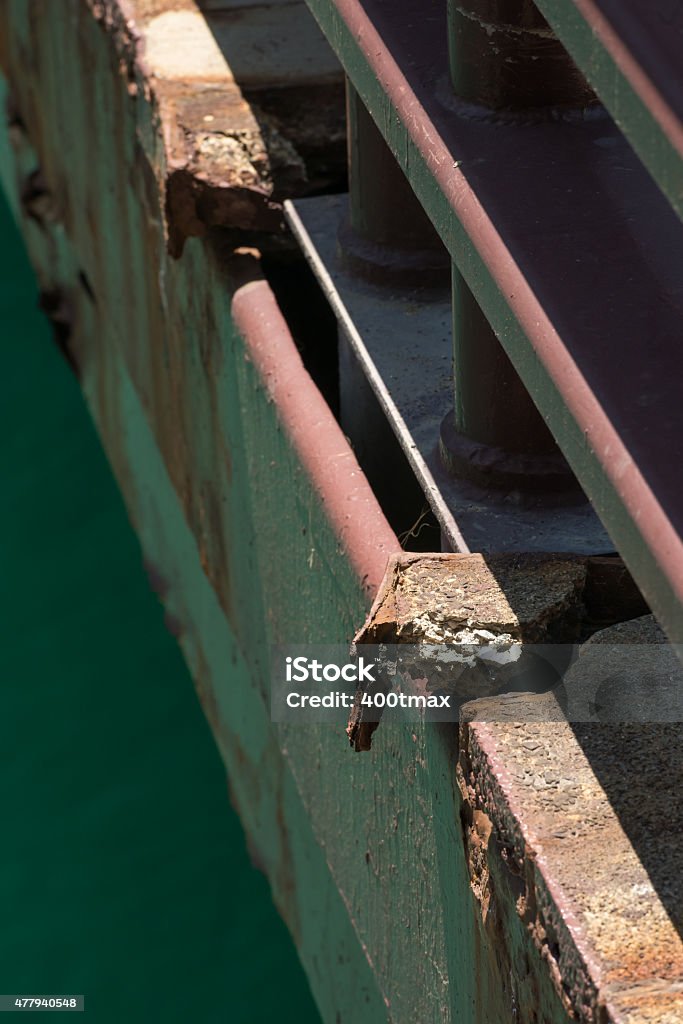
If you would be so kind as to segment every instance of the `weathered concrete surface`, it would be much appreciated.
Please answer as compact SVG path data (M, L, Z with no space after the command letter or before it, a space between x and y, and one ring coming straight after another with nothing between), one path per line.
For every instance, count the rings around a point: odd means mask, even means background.
M355 643L453 643L463 629L472 628L505 632L528 644L548 642L573 643L582 635L596 633L601 627L642 615L648 609L620 557L543 554L464 555L455 553L429 554L400 553L392 558L367 620L356 635ZM623 624L621 630L634 629Z
M558 554L491 555L471 554L400 554L392 558L368 618L354 639L355 644L413 645L416 653L402 655L402 667L415 678L424 678L428 686L449 690L458 701L504 692L506 681L516 690L519 680L512 679L522 665L487 667L481 660L467 668L460 662L457 668L451 656L440 661L439 645L518 645L520 655L522 645L572 645L604 623L643 611L644 601L619 557L586 557ZM369 750L379 719L376 709L362 706L363 691L359 689L346 732L355 751ZM552 678L569 663L570 651L558 648L552 665L546 659L536 660L536 684L541 690L552 685ZM562 720L566 712L557 702L533 701L533 714L549 720ZM505 705L506 714L515 704ZM379 679L375 689L385 686Z

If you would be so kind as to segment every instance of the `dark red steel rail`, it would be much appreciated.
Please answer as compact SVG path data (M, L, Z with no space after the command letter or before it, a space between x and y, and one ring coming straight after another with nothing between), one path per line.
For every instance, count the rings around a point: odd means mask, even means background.
M387 0L309 0L309 4L351 79L581 483L671 639L683 641L683 482L679 468L683 454L683 275L683 228L668 202L608 114L600 107L581 112L534 111L488 112L455 99L450 82L444 4L438 0L414 0L398 5Z

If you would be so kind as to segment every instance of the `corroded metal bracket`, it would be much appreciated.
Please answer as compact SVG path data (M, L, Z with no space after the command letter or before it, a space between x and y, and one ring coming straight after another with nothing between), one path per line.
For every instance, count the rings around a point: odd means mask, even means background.
M648 608L619 558L585 558L563 554L511 554L495 555L469 554L401 554L391 558L382 585L366 621L354 639L354 645L456 645L464 642L463 633L479 630L485 644L501 634L524 645L571 645L601 624L643 614ZM355 751L369 750L379 719L376 712L365 714L360 691L346 730Z
M203 14L192 0L170 5L150 3L145 0L84 0L105 29L120 58L119 73L126 79L131 96L141 90L155 107L163 128L165 207L169 252L179 257L187 237L204 236L215 228L257 234L265 241L284 234L282 199L321 188L318 152L320 135L328 141L326 174L342 174L344 129L343 74L302 3L270 12L268 30L274 38L266 60L259 39L258 11L252 19L235 18L237 4L215 4ZM307 94L306 115L300 116L301 93L314 82L318 88ZM297 58L306 51L306 62Z

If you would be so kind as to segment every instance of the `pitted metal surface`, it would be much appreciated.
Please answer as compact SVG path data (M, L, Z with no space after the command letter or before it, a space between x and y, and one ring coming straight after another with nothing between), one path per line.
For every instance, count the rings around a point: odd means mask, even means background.
M511 870L524 882L517 908L550 966L569 1007L581 1021L610 1020L641 1024L677 1024L683 1020L683 853L683 808L680 795L683 778L683 725L679 723L573 723L543 720L543 708L553 697L492 698L467 705L464 717L478 717L461 725L460 785L471 811L485 816ZM638 634L642 642L657 643L662 633L651 618L639 620L635 627L618 626L599 633L597 643L629 643ZM501 705L507 702L516 721L481 721L502 717ZM572 671L580 671L581 657Z
M584 562L561 555L470 555L444 554L412 555L395 556L389 567L382 590L357 642L419 643L425 640L444 643L450 634L465 626L508 633L531 644L545 641L555 622L562 622L567 629L571 618L574 622L587 574ZM575 638L571 633L564 637L565 642Z

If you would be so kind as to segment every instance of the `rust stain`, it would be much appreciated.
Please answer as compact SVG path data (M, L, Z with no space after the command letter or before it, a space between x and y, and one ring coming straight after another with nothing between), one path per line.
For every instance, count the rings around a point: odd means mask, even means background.
M343 104L340 84L325 84L318 93L295 86L282 90L263 90L263 107L257 90L247 102L222 54L216 49L215 66L207 73L199 46L195 57L185 54L178 66L158 75L146 55L149 32L155 40L160 16L184 11L212 39L193 0L87 0L92 15L106 30L117 52L119 73L132 100L142 95L157 111L165 147L164 212L170 254L179 258L188 237L202 237L214 227L286 237L282 207L283 199L320 189L322 179L340 180L343 175ZM334 157L320 151L321 139L334 143ZM172 61L173 47L165 59Z
M188 632L186 639L188 658L193 667L192 675L195 688L202 709L220 750L226 751L234 741L233 737L226 732L227 728L222 718L215 689L213 685L210 668L201 646L194 633L190 636Z
M233 608L227 535L230 526L224 511L225 505L215 485L210 481L204 481L199 487L193 507L196 515L193 531L197 540L202 568L205 574L212 584L226 613L230 618Z
M252 107L226 71L220 82L203 75L199 60L196 72L182 79L155 79L145 62L145 33L149 22L160 13L182 9L197 11L194 3L155 2L111 0L88 0L93 17L105 28L117 54L119 74L125 81L129 98L134 102L139 93L152 104L163 127L166 173L162 184L164 195L163 207L169 250L174 257L180 257L187 237L201 237L214 227L283 234L282 197L295 194L305 186L307 175L304 162L271 116Z
M547 974L566 1011L589 1023L619 1020L680 1022L683 1018L683 942L627 836L568 724L555 722L463 723L457 777L463 800L463 837L472 886L486 928L491 906L511 905L514 892L518 918L547 968ZM622 739L617 727L583 726L591 732L593 763L613 764L612 751L630 747L638 760L657 758L657 748L679 749L680 726L662 736L661 727L630 726ZM669 886L677 889L676 852L665 855L658 846L657 862L672 861ZM647 814L643 814L637 841L647 850ZM480 812L492 825L486 844L482 841ZM508 892L496 895L496 887L503 885Z
M401 554L392 556L377 597L366 621L354 639L354 644L457 644L463 630L478 629L492 635L506 635L512 640L531 644L554 642L570 643L578 639L582 609L582 595L587 575L586 560L559 554L482 555L478 554ZM371 708L369 722L362 704L363 691L359 689L347 726L349 741L356 751L369 750L380 717L375 709Z
M186 237L205 235L211 227L220 227L279 234L283 233L282 197L300 192L306 181L306 170L302 159L273 122L247 103L236 85L228 83L220 88L191 81L187 83L169 82L157 83L161 115L165 123L167 150L166 213L171 254L179 257Z

